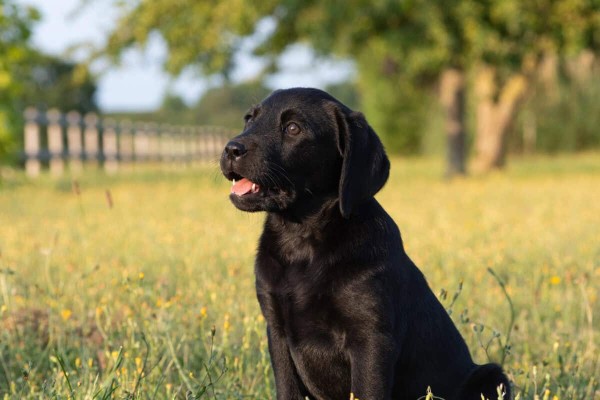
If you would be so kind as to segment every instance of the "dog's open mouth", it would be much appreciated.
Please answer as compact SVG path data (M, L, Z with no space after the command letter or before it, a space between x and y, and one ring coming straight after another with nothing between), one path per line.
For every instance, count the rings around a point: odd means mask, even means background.
M234 194L238 196L244 196L250 194L255 194L260 192L260 186L246 178L242 178L237 180L232 178L231 194Z
M232 182L229 196L234 205L238 208L244 211L276 211L284 209L294 198L293 190L288 188L284 188L276 184L271 185L267 184L259 177L245 177L233 171L226 172L224 176ZM268 176L263 179L270 180L277 179L272 176Z
M249 178L245 177L233 172L226 175L226 177L232 181L230 192L231 195L241 200L242 199L269 197L282 194L284 191L277 187L267 187L259 183L253 181Z

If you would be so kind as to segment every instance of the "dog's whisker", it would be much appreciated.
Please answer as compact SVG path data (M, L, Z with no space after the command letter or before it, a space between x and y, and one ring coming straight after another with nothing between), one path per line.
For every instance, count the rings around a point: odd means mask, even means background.
M274 188L275 187L279 186L274 178L271 173L267 172L264 176L271 184Z
M267 163L266 165L266 169L263 173L264 178L270 182L271 186L276 187L280 186L280 181L278 177L277 173L271 169Z
M272 172L276 174L277 177L280 177L286 180L290 185L292 187L294 186L292 181L287 174L287 173L284 168L277 164L273 162L270 163L266 165Z
M268 173L268 176L269 178L272 182L275 187L280 187L280 189L283 185L282 182L280 178L277 174L272 173Z

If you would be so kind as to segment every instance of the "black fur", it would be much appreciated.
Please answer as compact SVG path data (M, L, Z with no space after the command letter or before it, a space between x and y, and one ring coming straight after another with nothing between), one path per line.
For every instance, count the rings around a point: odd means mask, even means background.
M386 182L389 172L389 161L378 137L360 113L354 112L326 93L315 89L297 88L277 91L247 113L244 131L229 143L221 159L221 168L227 179L248 179L258 185L258 191L230 195L234 205L244 211L268 211L255 264L257 296L268 327L269 347L276 381L277 399L349 399L352 392L359 400L418 399L431 387L434 394L448 400L481 400L481 394L493 400L497 399L496 388L501 383L508 392L508 380L496 364L477 366L472 360L467 346L444 309L430 289L424 277L405 252L397 225L373 197Z

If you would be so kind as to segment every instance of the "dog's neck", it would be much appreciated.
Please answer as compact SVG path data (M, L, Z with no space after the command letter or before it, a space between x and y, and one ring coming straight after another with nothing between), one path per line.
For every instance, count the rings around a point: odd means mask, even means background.
M304 231L309 235L312 231L324 233L326 229L326 225L334 221L338 221L343 218L340 211L338 198L333 196L324 198L313 198L304 200L300 202L301 206L291 207L285 210L274 212L269 212L267 218L267 223L274 229L280 228L287 229L299 229Z
M268 248L283 265L301 265L305 267L313 262L319 248L327 243L335 242L335 235L339 234L339 228L343 229L345 221L341 214L337 198L332 197L325 200L321 199L317 202L304 202L301 210L291 208L284 211L274 212L269 212L266 219L265 226L261 242L265 249Z

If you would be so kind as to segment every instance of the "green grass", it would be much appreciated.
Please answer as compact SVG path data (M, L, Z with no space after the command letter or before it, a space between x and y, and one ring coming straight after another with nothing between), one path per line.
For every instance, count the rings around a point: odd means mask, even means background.
M91 172L77 178L78 191L70 178L28 180L19 173L5 169L0 186L0 399L100 399L117 398L166 399L176 398L265 399L274 398L274 386L263 323L253 289L253 258L264 215L238 212L228 201L229 185L212 166L165 172L149 169L125 172L113 177ZM519 399L600 399L600 298L600 155L513 160L506 172L446 182L440 179L441 161L416 159L394 159L391 179L378 197L400 226L408 253L420 267L466 339L477 362L501 361L509 329L511 310L501 285L488 269L494 270L514 305L515 321L504 365L514 383Z

